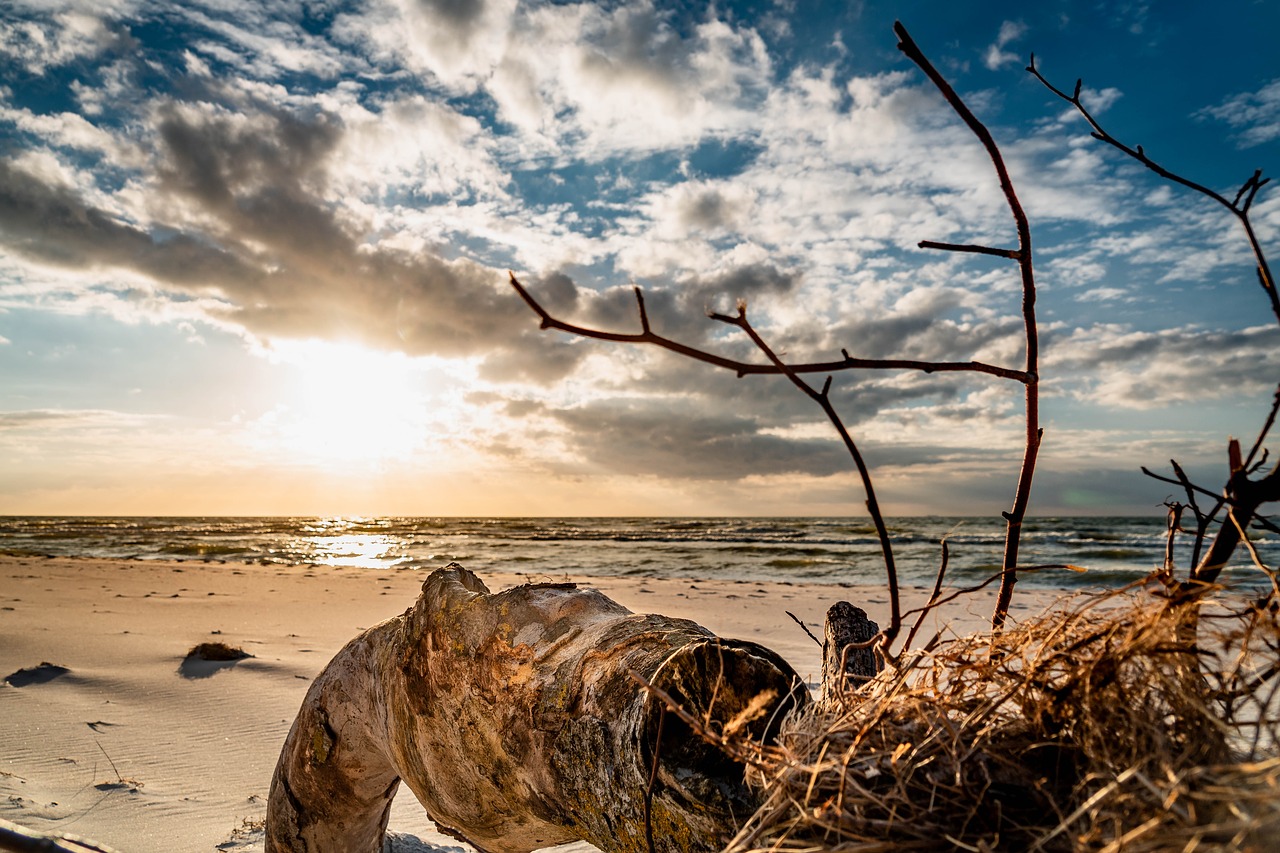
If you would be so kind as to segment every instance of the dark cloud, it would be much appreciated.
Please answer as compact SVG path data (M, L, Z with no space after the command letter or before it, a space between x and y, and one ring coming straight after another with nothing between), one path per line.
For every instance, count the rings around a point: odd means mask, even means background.
M42 262L73 268L116 267L135 270L163 282L179 286L197 286L222 281L238 281L249 287L261 278L261 271L228 251L191 235L171 231L149 232L89 205L69 189L53 185L13 166L12 162L0 159L0 238L12 250Z
M1218 361L1224 358L1241 360L1234 366L1244 366L1258 355L1273 352L1280 347L1280 328L1268 326L1239 330L1174 329L1137 333L1121 329L1104 327L1078 331L1075 340L1050 337L1050 345L1061 343L1065 346L1061 356L1069 364L1093 369L1158 356L1163 359L1202 359Z
M600 401L560 411L522 400L509 406L506 413L516 418L535 414L550 418L569 430L568 445L594 467L625 474L648 475L680 480L740 480L751 476L797 474L821 477L855 470L850 457L833 428L828 436L799 438L768 433L770 418L752 410L716 409L690 399L636 398ZM933 444L860 442L860 449L873 468L955 465L967 461L1014 457L1018 449L952 447L943 442Z
M413 0L413 4L421 14L429 17L433 23L464 34L482 18L486 7L484 0Z
M727 199L717 188L707 187L684 201L679 210L679 219L681 224L687 227L711 230L731 224L736 218L737 211L733 202Z
M355 225L342 218L325 195L328 162L344 131L339 120L327 114L298 115L280 111L235 116L189 105L170 104L158 112L155 188L182 208L175 218L142 225L127 222L86 202L80 195L0 160L0 239L9 249L43 262L81 270L116 268L145 274L170 293L216 293L226 303L220 317L263 336L344 338L416 354L465 355L492 354L491 376L549 381L570 371L579 357L579 350L537 333L534 317L507 286L504 273L467 260L446 260L432 253L370 248ZM549 306L570 311L578 295L564 276L548 276L544 289Z
M675 479L736 480L750 475L794 473L825 474L842 467L842 448L834 441L796 440L760 433L753 418L731 414L709 414L695 410L674 411L668 402L655 402L647 405L602 403L551 413L573 433L573 448L595 466L625 474L643 474Z

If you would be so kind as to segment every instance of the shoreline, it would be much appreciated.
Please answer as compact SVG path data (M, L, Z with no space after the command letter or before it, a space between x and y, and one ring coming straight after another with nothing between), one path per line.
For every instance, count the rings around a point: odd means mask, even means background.
M261 850L261 832L253 829L265 813L268 784L282 743L311 680L340 648L364 629L405 611L430 571L71 557L0 556L0 679L0 817L38 831L72 831L128 853L169 853L174 850ZM820 637L827 607L841 599L857 604L882 625L888 618L888 594L882 587L778 582L529 575L468 564L493 592L529 582L571 582L598 589L632 611L692 619L720 635L756 641L777 650L811 685L820 678L821 650L785 613L791 611ZM459 849L459 842L438 834L413 796L402 789L392 809L390 828L436 846ZM993 589L928 617L961 634L985 628ZM225 663L183 661L191 647L211 640L242 648L253 657ZM1038 612L1055 597L1031 592L1015 597L1013 613ZM924 603L929 590L912 586L901 591L904 611Z

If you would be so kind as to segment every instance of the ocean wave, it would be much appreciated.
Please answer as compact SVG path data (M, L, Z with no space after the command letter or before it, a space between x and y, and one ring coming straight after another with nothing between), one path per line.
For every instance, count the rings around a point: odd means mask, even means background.
M863 518L522 518L368 517L184 518L0 517L0 548L9 553L183 559L218 561L300 565L318 564L424 569L458 561L476 570L509 566L534 574L578 574L882 584L885 572L878 535ZM1164 557L1164 519L1029 519L1020 551L1024 565L1068 563L1090 568L1088 573L1040 572L1025 574L1023 584L1055 589L1120 584L1142 576ZM940 561L943 537L950 545L950 575L955 582L976 583L999 571L1005 528L1001 519L923 517L894 519L890 530L901 583L931 586ZM1258 541L1264 561L1280 563L1280 542L1269 536ZM1241 577L1251 577L1246 553L1236 555ZM1182 541L1176 554L1183 564L1190 558L1189 547Z

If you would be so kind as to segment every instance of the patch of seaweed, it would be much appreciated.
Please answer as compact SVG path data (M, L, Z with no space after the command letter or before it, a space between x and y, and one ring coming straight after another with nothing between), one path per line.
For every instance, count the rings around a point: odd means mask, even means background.
M1174 602L1151 589L1085 595L999 634L935 641L869 682L815 706L784 728L779 749L767 750L757 767L767 800L732 842L728 851L860 851L955 850L1129 851L1274 849L1280 834L1280 627L1274 606L1205 597Z
M217 662L236 661L252 657L249 653L238 647L234 647L222 642L205 642L197 645L188 651L186 658Z

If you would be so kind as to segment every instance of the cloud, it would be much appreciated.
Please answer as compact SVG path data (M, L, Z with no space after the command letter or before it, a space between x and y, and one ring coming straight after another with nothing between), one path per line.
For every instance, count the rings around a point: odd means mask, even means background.
M625 4L610 9L587 3L518 6L513 0L496 0L464 4L439 0L388 0L358 14L341 14L333 30L338 37L359 46L384 67L403 66L458 92L484 91L496 103L501 118L522 130L521 148L542 155L602 158L614 152L642 150L688 144L708 134L734 134L749 123L751 106L763 98L771 68L763 40L751 29L737 27L710 16L684 33L673 26L672 13L657 9L652 2Z
M1280 138L1280 78L1269 82L1256 91L1236 94L1226 99L1216 106L1203 108L1194 114L1197 118L1204 119L1211 118L1223 121L1239 132L1235 143L1241 149L1254 147Z
M269 4L239 0L226 0L226 2L201 8L193 4L176 4L172 13L185 17L189 23L213 37L195 41L188 62L193 71L199 71L200 56L229 65L241 73L267 79L279 78L287 75L306 74L328 79L365 69L364 63L354 63L325 39L306 32L296 19L301 11Z
M1019 62L1022 58L1014 53L1004 50L1007 45L1023 37L1029 29L1025 23L1012 21L1004 21L1001 25L999 33L995 42L987 47L984 57L984 63L989 70L995 71L1006 65Z
M40 429L70 425L76 425L101 416L103 412L86 411L33 410L0 412L0 431L7 430Z
M349 6L220 0L215 3L115 7L97 17L63 9L4 24L8 55L28 69L68 66L66 97L43 103L16 87L0 103L0 127L12 143L0 166L0 247L4 304L216 326L265 353L291 339L323 339L453 359L493 420L455 414L459 446L486 448L512 464L562 474L603 471L738 488L755 481L825 488L849 463L810 403L779 377L744 379L652 349L607 345L545 332L504 283L509 267L560 317L615 331L639 330L632 280L642 285L653 329L735 359L764 361L743 334L704 316L745 298L753 324L790 361L859 357L986 361L1021 367L1023 340L1017 269L1001 261L921 251L920 239L1012 244L1008 211L984 151L917 72L850 74L845 56L824 67L766 47L762 23L713 9L640 3L384 0ZM968 93L997 136L1035 227L1044 312L1046 398L1130 412L1224 398L1231 373L1273 363L1274 340L1260 331L1188 328L1162 333L1147 329L1198 297L1179 295L1188 283L1248 279L1250 266L1230 223L1153 194L1104 148L1062 131L1064 117L1016 128L999 91ZM990 377L882 372L837 375L831 394L867 451L910 499L926 505L940 466L1007 502L1009 484L983 468L1018 464L1020 387ZM1238 121L1242 135L1266 125L1264 89L1210 117ZM986 53L988 68L1006 68L1028 27L1008 20ZM1261 234L1274 227L1280 207L1262 198L1254 211ZM1121 96L1108 88L1085 96L1096 112ZM1115 324L1096 325L1081 312L1101 304ZM66 31L67 40L38 57L32 45ZM1250 379L1241 394L1266 393ZM146 34L167 27L173 42Z
M114 134L95 125L79 114L67 112L52 114L36 114L26 108L16 109L0 103L0 122L8 122L20 131L51 145L104 156L113 164L136 165L139 161L139 154L130 144L121 142Z
M127 33L108 24L101 15L112 13L111 3L89 13L72 7L47 14L38 14L23 20L0 20L0 54L15 60L27 74L39 76L51 68L64 65L76 60L92 58L104 52L129 46L131 40Z
M1280 370L1280 331L1270 324L1233 331L1181 328L1147 332L1116 324L1100 324L1072 331L1064 337L1051 336L1045 350L1045 375L1084 379L1074 383L1078 397L1119 409L1153 409L1209 401L1254 399L1274 389L1274 377Z
M360 13L342 13L335 22L334 32L341 39L359 44L370 51L374 60L386 65L401 64L417 72L427 74L447 86L464 91L472 90L484 79L491 75L506 51L517 5L516 0L477 0L471 3L452 0L385 0L370 4L368 9Z
M234 113L208 105L167 103L155 110L156 158L148 219L132 222L83 200L73 188L57 185L10 162L0 162L0 238L13 251L46 264L84 270L112 268L147 275L159 290L183 297L216 295L222 302L213 321L236 324L260 336L353 338L381 348L402 348L409 352L461 355L500 350L535 337L524 308L511 297L500 272L464 259L447 260L431 252L368 247L362 240L361 224L325 199L330 159L341 146L344 129L330 114L299 115L287 112ZM532 352L547 351L547 344L534 341Z

